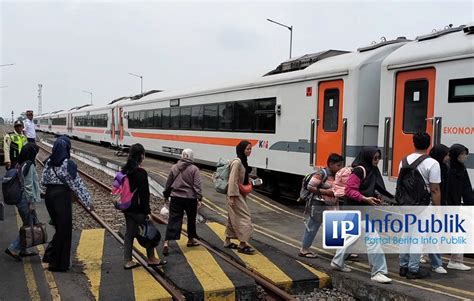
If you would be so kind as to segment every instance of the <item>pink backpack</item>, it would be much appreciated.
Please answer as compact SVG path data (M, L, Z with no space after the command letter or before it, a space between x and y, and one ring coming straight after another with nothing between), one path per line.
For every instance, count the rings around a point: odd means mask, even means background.
M335 176L335 180L333 184L333 190L335 197L340 198L345 196L345 189L349 176L352 174L353 168L349 166L347 166L338 171ZM366 171L364 167L360 165L356 167L360 167L363 171L363 178L367 177L366 176Z
M132 199L135 191L131 193L130 187L129 180L126 174L120 171L116 173L116 175L114 179L113 186L111 194L114 196L114 200L113 200L115 208L121 210L125 210L129 208L132 202Z

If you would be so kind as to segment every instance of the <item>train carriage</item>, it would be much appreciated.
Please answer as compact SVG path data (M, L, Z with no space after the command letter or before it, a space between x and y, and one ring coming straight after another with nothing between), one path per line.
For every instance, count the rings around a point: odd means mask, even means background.
M456 28L451 28L420 37L398 49L388 56L382 64L379 125L378 145L384 149L382 169L384 175L393 188L398 172L398 166L403 157L414 151L412 140L412 134L419 131L426 131L431 135L433 144L442 143L449 146L455 143L461 143L465 145L472 151L474 147L474 42L473 26L461 26ZM471 155L466 163L471 179L474 179L474 159Z

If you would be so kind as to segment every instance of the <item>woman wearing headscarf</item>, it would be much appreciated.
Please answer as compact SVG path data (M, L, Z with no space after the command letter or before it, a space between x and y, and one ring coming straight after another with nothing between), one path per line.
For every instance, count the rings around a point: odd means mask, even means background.
M168 254L168 240L179 240L180 237L184 212L186 211L188 227L187 225L188 239L187 246L190 247L198 246L196 228L196 220L197 210L201 203L202 195L201 181L198 167L194 165L194 157L192 149L184 149L180 160L172 167L167 180L163 194L166 199L171 198L169 208L169 217L163 249L163 254Z
M150 192L149 188L148 175L146 171L142 166L143 161L145 157L145 150L142 144L136 143L130 147L126 164L122 168L122 173L126 174L130 185L130 191L134 191L130 207L123 211L126 223L126 231L124 239L124 269L130 269L140 266L137 262L133 261L132 257L133 241L138 234L140 225L145 224L146 220L150 218ZM148 266L159 266L167 263L155 257L155 250L153 246L146 248Z
M228 206L228 216L225 235L226 235L224 247L236 249L240 252L246 254L254 254L255 250L248 244L253 231L253 227L251 217L246 198L251 189L251 184L249 181L249 175L251 168L248 164L247 159L250 155L253 147L249 141L243 140L236 147L237 158L231 161L227 196ZM231 239L237 239L240 241L239 246L231 242Z
M22 149L19 155L17 167L19 171L23 190L22 197L19 203L16 205L24 226L25 225L29 224L31 217L31 211L34 210L34 204L41 201L39 180L35 165L35 159L39 149L37 145L33 143L27 143ZM17 261L22 261L21 257L38 255L36 252L29 252L24 248L21 247L19 234L17 237L9 246L5 251L5 253L11 256Z
M461 144L453 144L449 150L449 168L446 187L447 205L451 206L470 205L474 205L474 195L470 179L465 165L469 152L468 148ZM461 270L465 271L472 269L463 263L463 254L452 254L449 262L446 268Z
M394 196L387 191L380 172L377 166L381 156L381 151L375 147L363 147L362 149L352 164L353 170L347 181L345 189L345 197L344 206L376 206L382 203L381 197L384 195L390 198ZM368 243L368 240L364 239L367 249L369 264L372 268L371 273L371 280L380 283L388 283L393 280L387 277L388 271L385 256L382 249L378 243ZM349 272L352 270L345 265L345 260L349 253L347 248L338 249L331 263L331 268L345 272ZM378 237L378 233L372 233L374 238Z
M71 144L69 138L65 136L60 136L54 143L51 155L45 162L42 178L42 183L46 188L45 201L48 212L55 227L56 231L44 256L43 261L49 263L49 270L63 272L69 270L70 260L72 229L72 193L74 193L78 198L89 210L93 210L91 196L77 172L77 166L75 162L70 159L70 154Z

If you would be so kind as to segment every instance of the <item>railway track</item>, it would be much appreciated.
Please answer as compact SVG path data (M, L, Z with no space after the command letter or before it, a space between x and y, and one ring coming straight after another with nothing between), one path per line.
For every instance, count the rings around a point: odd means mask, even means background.
M199 244L240 271L250 277L266 291L266 300L296 300L296 298L280 288L273 283L250 270L236 261L230 256L214 247L205 241L199 240ZM121 214L110 214L110 212L116 212L116 210L110 201L105 198L94 204L96 209L92 212L86 208L79 202L85 211L89 214L116 239L123 245L123 239L118 233L119 224L117 223L115 218L111 219L111 216L116 216ZM160 270L148 267L144 255L134 249L134 256L145 269L164 287L168 290L175 300L184 300L184 296L171 284L163 277ZM86 179L110 194L110 185L104 183L95 177L87 173L80 169L77 171ZM160 223L165 224L168 222L156 214L152 214L154 221ZM39 144L41 150L47 153L52 153L49 149ZM115 226L114 228L110 226L111 221ZM187 236L187 232L183 231L183 235ZM39 160L40 164L43 163Z

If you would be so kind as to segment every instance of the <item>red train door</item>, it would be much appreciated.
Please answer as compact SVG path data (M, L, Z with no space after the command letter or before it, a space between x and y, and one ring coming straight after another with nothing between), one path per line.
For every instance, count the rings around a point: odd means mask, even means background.
M317 122L316 151L315 157L316 166L325 166L328 157L330 153L335 153L342 154L343 132L343 120L342 116L343 108L343 80L333 80L319 83Z
M115 110L116 109L112 108L111 113L111 139L113 145L116 141L115 140Z
M399 162L406 156L414 151L412 139L412 135L417 132L427 132L433 138L434 99L435 91L435 78L436 72L434 68L427 68L418 70L399 72L396 78L395 112L394 119L394 131L392 147L392 165L391 176L398 177Z
M123 126L124 128L123 121L123 107L122 109L120 106L118 115L119 121L118 120L119 128L119 137L118 139L119 141L118 145L122 144L123 139L124 135L124 131Z

